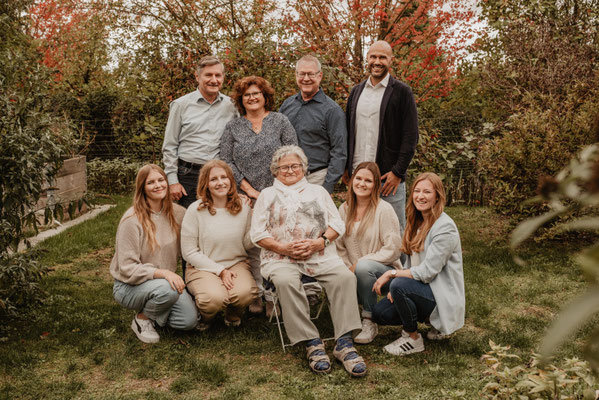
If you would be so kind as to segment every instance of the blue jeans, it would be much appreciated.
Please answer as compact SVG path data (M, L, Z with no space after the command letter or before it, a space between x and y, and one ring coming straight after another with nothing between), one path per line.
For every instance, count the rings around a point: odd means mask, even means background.
M398 277L392 280L389 287L389 291L393 299L393 304L386 297L373 307L373 321L382 325L403 325L403 330L409 333L417 331L417 322L424 322L430 315L437 305L433 294L430 285L411 278Z
M406 193L405 182L402 181L398 187L395 195L391 194L387 196L381 196L382 199L392 205L393 208L399 220L400 225L402 234L405 230L406 220L405 214L406 202Z
M175 329L182 330L189 330L194 328L197 323L197 310L194 301L186 290L181 295L175 290L173 290L167 280L163 279L153 279L144 282L138 285L131 285L115 280L113 288L113 294L116 301L126 308L141 312L150 319L155 321L159 326L163 326L167 325Z
M372 314L372 310L377 301L377 294L373 292L372 288L377 279L385 272L395 268L393 267L387 266L376 261L363 259L357 262L355 271L357 282L358 302L363 306L362 317L371 318Z

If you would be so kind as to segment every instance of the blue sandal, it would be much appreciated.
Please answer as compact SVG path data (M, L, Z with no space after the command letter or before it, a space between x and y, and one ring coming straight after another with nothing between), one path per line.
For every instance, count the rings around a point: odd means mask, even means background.
M320 338L316 338L306 342L306 353L309 363L310 368L314 373L319 374L328 374L331 370L331 365L330 360L325 351L324 344Z

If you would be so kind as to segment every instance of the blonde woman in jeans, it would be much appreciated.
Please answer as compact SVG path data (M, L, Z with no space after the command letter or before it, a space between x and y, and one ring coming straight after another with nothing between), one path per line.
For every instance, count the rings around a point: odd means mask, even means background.
M381 181L380 170L375 162L363 162L357 166L349 182L346 202L342 204L339 210L346 227L346 234L336 241L338 253L348 268L356 273L357 281L358 302L362 305L362 331L354 339L355 343L364 344L372 342L378 333L378 327L372 320L372 310L377 301L377 295L373 290L373 286L379 275L385 272L401 269L400 252L401 239L399 221L393 207L388 203L380 199Z
M114 256L110 266L110 272L114 279L113 294L116 301L123 306L137 312L130 326L141 341L147 343L155 343L159 341L159 335L155 329L155 324L161 326L167 325L175 329L186 330L193 329L197 323L197 313L191 297L185 290L185 282L176 272L180 249L179 239L180 223L185 212L184 208L172 202L168 188L167 177L161 168L153 164L148 164L141 168L137 174L133 206L126 211L118 226Z
M218 312L225 311L225 325L237 327L241 324L241 318L246 307L256 299L258 290L250 269L247 251L253 247L249 235L251 216L250 206L242 203L237 192L232 170L223 160L212 160L205 164L200 172L197 189L198 200L189 206L182 223L181 236L182 253L189 267L186 273L187 288L194 297L201 316L201 320L198 329L204 330L209 328Z

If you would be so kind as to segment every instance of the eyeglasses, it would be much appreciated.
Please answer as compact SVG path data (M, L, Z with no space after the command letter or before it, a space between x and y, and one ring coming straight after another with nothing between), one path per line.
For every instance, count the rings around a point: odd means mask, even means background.
M296 76L300 78L300 79L304 79L306 76L310 79L313 79L321 72L319 71L315 73L309 72L311 73L301 72L296 72Z
M279 166L278 168L280 172L281 171L285 173L290 171L297 172L302 166L302 164L297 163L295 164Z
M245 99L249 99L253 97L256 98L260 97L261 94L262 96L262 92L260 91L256 91L258 92L247 93L243 94L243 96Z

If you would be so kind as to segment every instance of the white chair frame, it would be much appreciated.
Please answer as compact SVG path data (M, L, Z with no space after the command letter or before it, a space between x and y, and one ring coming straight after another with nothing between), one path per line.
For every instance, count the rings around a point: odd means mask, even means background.
M275 289L271 293L273 304L273 312L269 318L269 322L277 325L278 330L282 347L284 353L286 352L286 348L293 346L291 343L287 343L283 334L282 323L283 325L282 315L279 315L277 306L279 302L278 294ZM315 320L319 318L321 314L325 304L327 300L326 292L325 291L318 282L307 282L302 284L305 290L311 288L317 288L321 290L320 299L320 305L318 306L318 310L315 316L310 318L311 320ZM334 336L330 338L322 339L323 341L334 340ZM272 323L272 319L274 315L276 322ZM274 287L274 283L272 286Z

